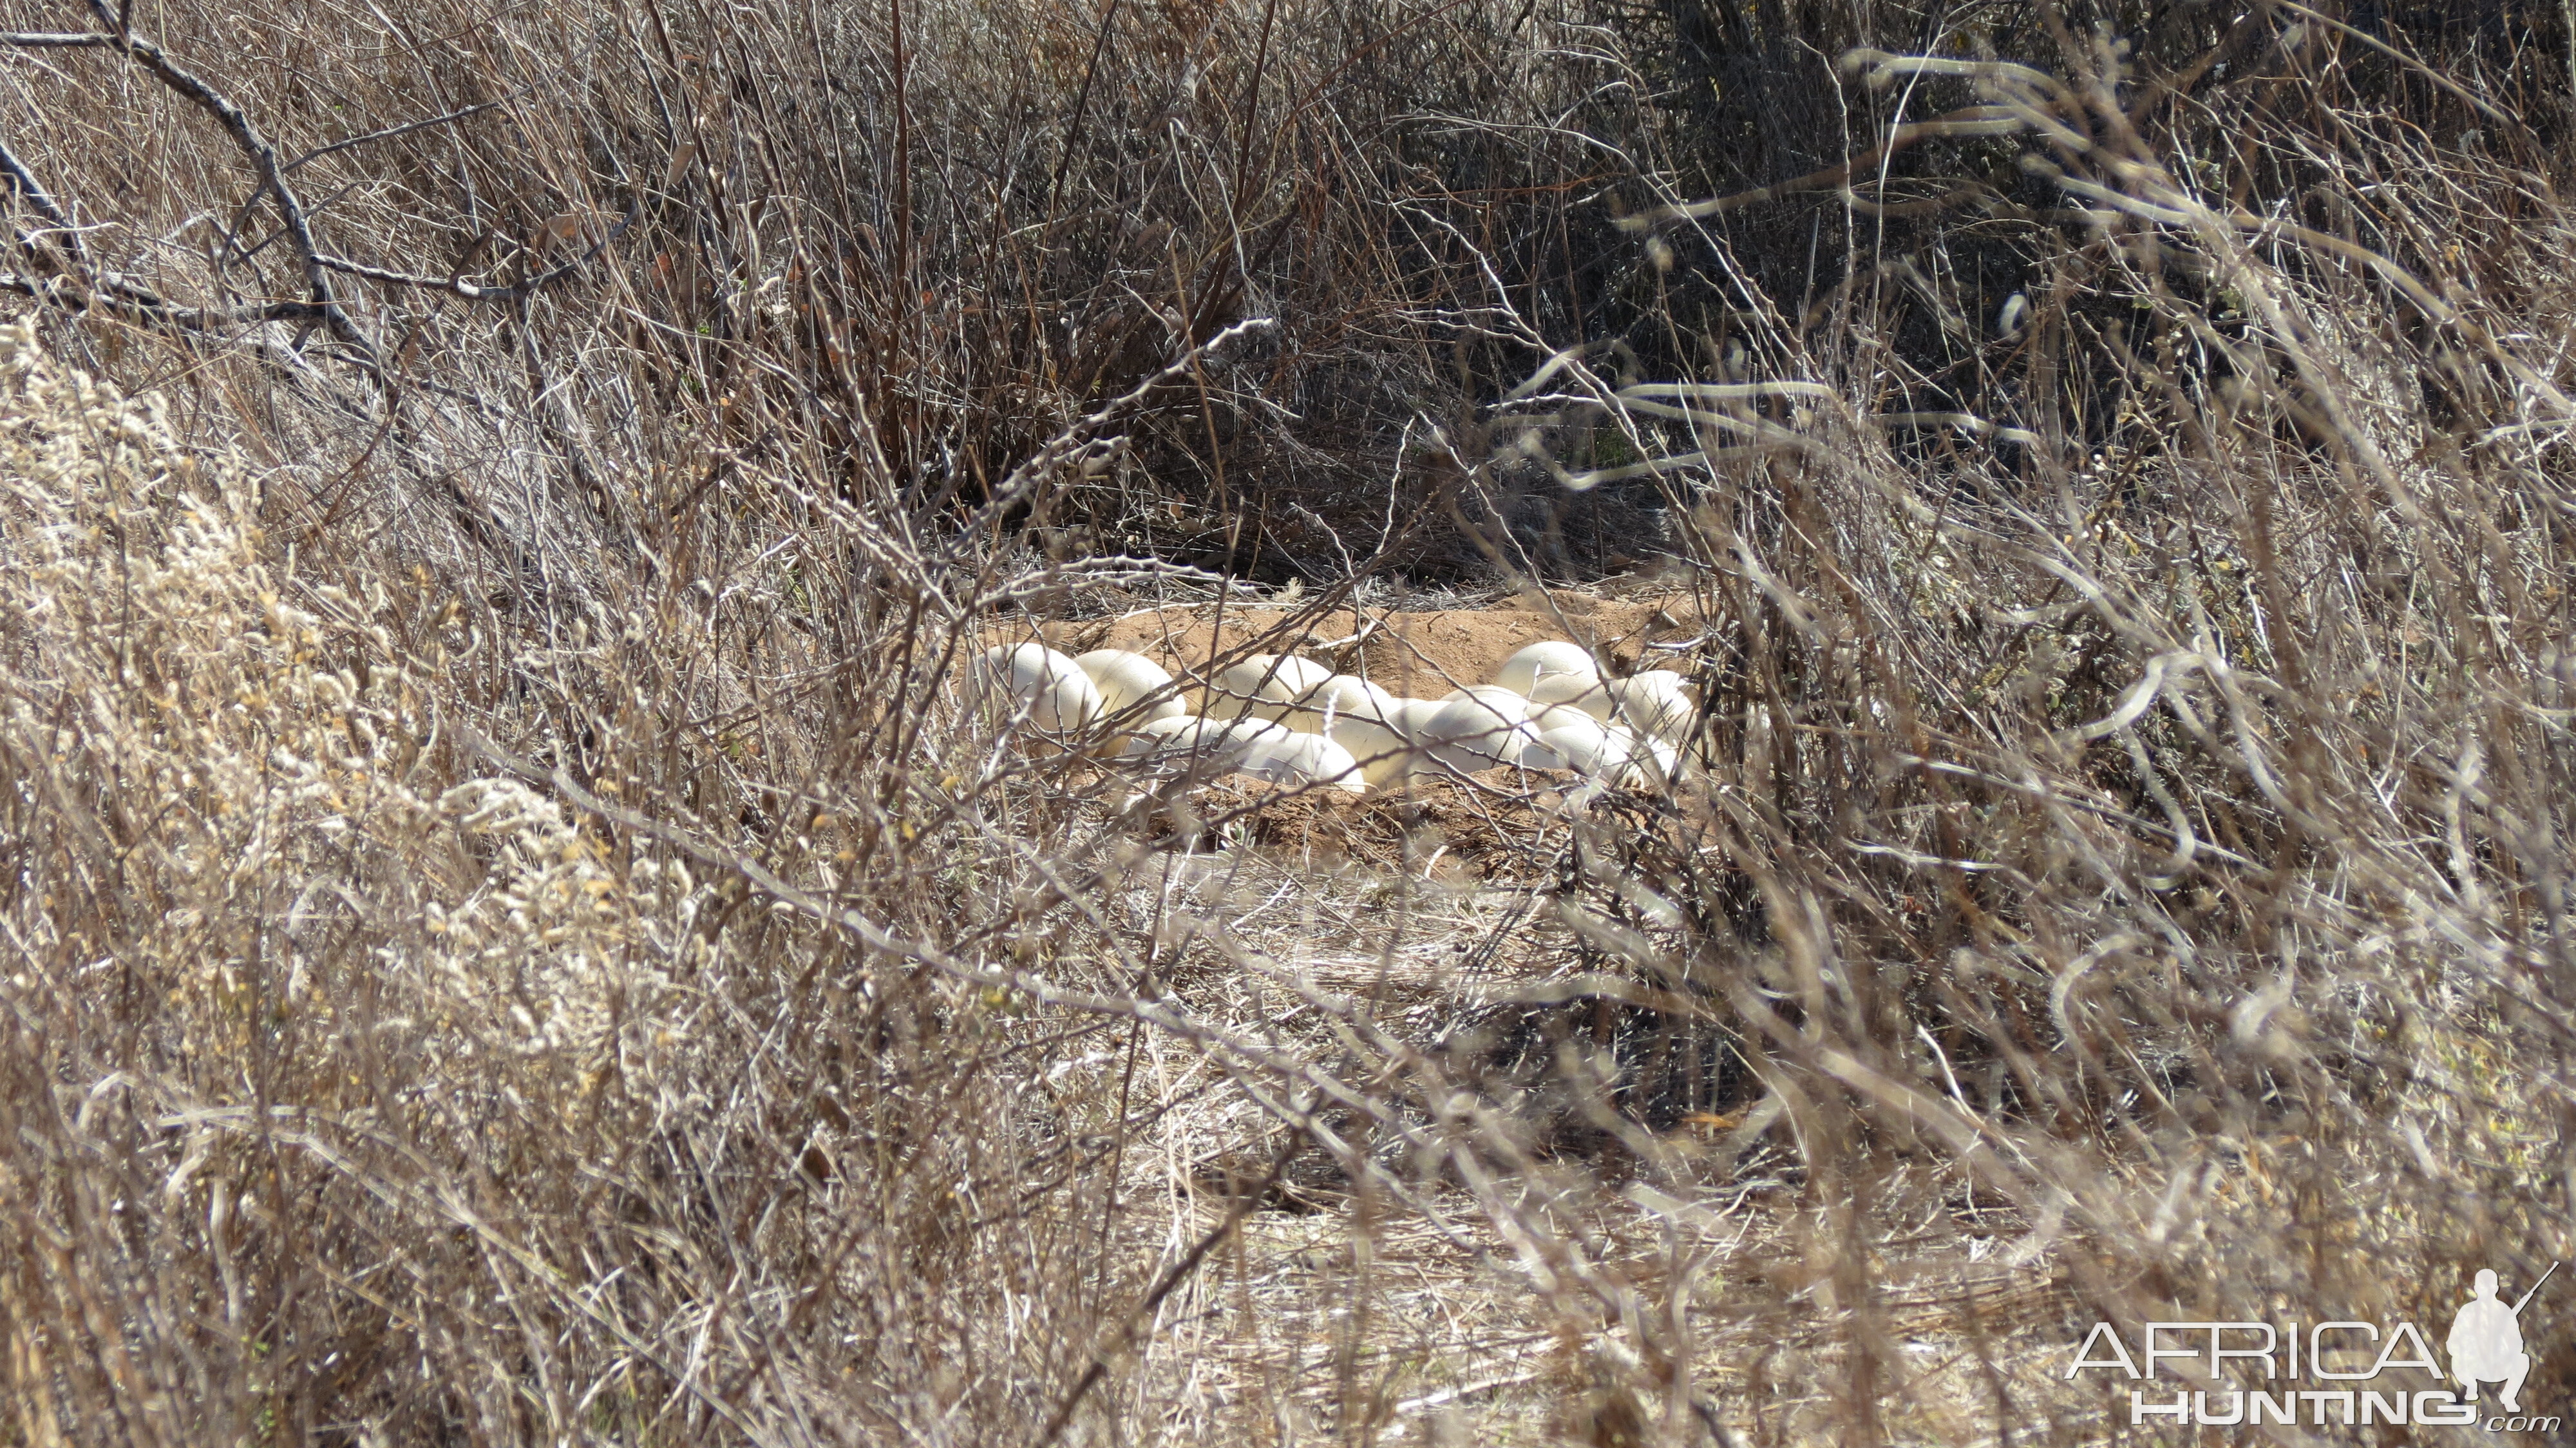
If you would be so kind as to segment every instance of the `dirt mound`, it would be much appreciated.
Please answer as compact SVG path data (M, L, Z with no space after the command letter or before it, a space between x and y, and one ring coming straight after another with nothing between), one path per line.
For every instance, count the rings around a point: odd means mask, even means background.
M1571 772L1499 768L1456 779L1419 779L1406 790L1360 795L1335 790L1287 788L1244 775L1228 776L1191 791L1182 809L1164 808L1163 818L1176 832L1194 834L1210 849L1241 842L1315 858L1320 863L1352 863L1383 870L1441 870L1445 860L1473 878L1516 878L1546 868L1551 856L1540 846L1551 824L1561 829L1569 811L1586 807L1570 796L1582 780Z
M1590 648L1616 675L1665 664L1651 645L1694 639L1703 627L1698 604L1684 593L1615 599L1559 590L1478 609L1411 611L1342 608L1304 620L1296 607L1209 604L1144 610L1106 619L1052 622L996 631L996 642L1035 635L1071 654L1109 646L1142 653L1179 675L1194 674L1222 652L1297 652L1344 672L1359 674L1403 697L1437 698L1463 685L1491 682L1499 666L1517 650L1543 640L1571 640ZM1265 637L1285 626L1291 630L1288 640Z

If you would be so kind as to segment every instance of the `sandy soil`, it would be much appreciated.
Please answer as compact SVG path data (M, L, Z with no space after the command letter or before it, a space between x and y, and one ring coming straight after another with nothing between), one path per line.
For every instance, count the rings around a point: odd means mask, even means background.
M1570 811L1582 812L1567 796L1581 781L1569 772L1500 768L1457 779L1416 779L1403 789L1357 795L1332 789L1281 787L1239 774L1218 779L1157 812L1166 828L1197 834L1205 848L1221 847L1224 825L1240 819L1254 845L1282 850L1326 869L1346 863L1395 872L1446 859L1454 868L1444 876L1462 882L1510 879L1554 863L1530 852L1531 841Z

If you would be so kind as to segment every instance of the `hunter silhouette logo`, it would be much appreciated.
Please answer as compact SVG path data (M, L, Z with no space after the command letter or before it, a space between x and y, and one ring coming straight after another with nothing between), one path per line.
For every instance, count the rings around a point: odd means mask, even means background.
M2519 1413L2518 1395L2531 1366L2519 1327L2519 1313L2555 1271L2554 1261L2540 1280L2509 1308L2497 1300L2498 1276L2492 1269L2480 1269L2474 1280L2474 1297L2458 1311L2446 1343L2455 1379L2462 1385L2465 1401L2476 1403L2480 1382L2502 1382L2501 1402L2508 1413Z
M2448 1377L2424 1334L2412 1322L2377 1323L2354 1320L2270 1323L2249 1321L2146 1322L2135 1354L2111 1323L2096 1323L2065 1375L2108 1371L2129 1379L2129 1424L2182 1427L2247 1426L2477 1425L2490 1432L2558 1433L2562 1417L2525 1415L2519 1395L2533 1366L2518 1317L2555 1272L2555 1263L2510 1305L2499 1297L2499 1276L2487 1268L2474 1274L2472 1296L2456 1311L2447 1339ZM2482 1414L2478 1394L2482 1384L2498 1385L2502 1414Z

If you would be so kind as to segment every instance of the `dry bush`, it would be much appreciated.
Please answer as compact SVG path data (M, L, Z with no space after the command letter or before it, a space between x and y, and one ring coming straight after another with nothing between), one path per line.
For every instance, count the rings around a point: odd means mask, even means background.
M1848 83L1880 93L1921 86L1922 138L2009 138L2022 170L2060 193L2046 213L1938 177L1911 187L1972 252L2001 234L2025 252L2035 278L1996 332L1964 293L1940 230L1904 254L1860 240L1835 291L1803 315L1756 312L1749 329L1782 369L1663 385L1597 375L1571 350L1504 416L1576 486L1651 476L1683 511L1717 624L1702 644L1710 812L1671 835L1625 830L1612 880L1648 882L1685 921L1668 940L1606 935L1595 948L1704 1002L1656 1012L1622 1086L1674 1080L1671 1021L1702 1022L1744 1058L1762 1105L1791 1124L1805 1198L1839 1241L1817 1267L1847 1311L1835 1413L1873 1433L2076 1432L2035 1384L1941 1430L1880 1416L1932 1396L1901 1349L1932 1322L1979 1341L1972 1300L1932 1316L1878 1279L1878 1243L1985 1237L1978 1193L2045 1240L2069 1299L2038 1340L2071 1345L2086 1324L2353 1315L2441 1324L2480 1262L2526 1284L2566 1251L2564 915L2570 496L2556 451L2568 425L2565 290L2542 259L2564 244L2566 218L2541 175L2445 145L2388 111L2282 107L2278 82L2201 88L2134 64L2124 43L2058 29L2055 73L2017 62L1852 53ZM1765 196L1675 204L1649 217L1663 253L1727 261L1729 236L1695 229ZM2331 68L2315 30L2281 38L2290 61ZM1946 333L1947 366L1930 371L1908 329ZM2557 1352L2534 1375L2561 1393L2571 1364ZM1883 182L1850 197L1861 216L1895 198ZM1638 463L1599 468L1605 431ZM2452 85L2444 103L2494 108Z
M1139 551L1271 577L1330 577L1384 545L1430 574L1477 568L1482 558L1436 511L1421 530L1391 529L1382 484L1395 478L1398 522L1436 498L1455 470L1422 440L1495 370L1446 319L1497 265L1535 287L1570 269L1610 228L1577 188L1605 178L1564 108L1584 107L1597 65L1566 61L1567 16L1499 3L1108 6L1095 26L1058 6L894 3L793 17L562 6L523 21L329 11L244 17L172 7L136 23L178 66L242 110L297 201L302 228L243 200L261 167L188 99L100 45L22 45L10 79L30 118L9 139L37 184L72 209L18 289L86 261L102 301L177 329L248 341L273 364L334 352L335 421L298 508L334 522L396 508L528 585L584 576L594 547L667 551L669 520L736 493L735 472L789 467L853 499L890 489L914 510L984 500L1044 439L1244 318L1276 323L1259 348L1158 389L1075 486L1011 512L1061 551ZM59 5L62 36L105 35L114 23Z
M0 1210L6 1442L1075 1441L2095 1442L2127 1430L2108 1395L2061 1372L2092 1321L2445 1319L2477 1265L2524 1285L2568 1251L2567 905L2569 308L2547 47L2439 74L2395 36L2268 11L2231 21L1989 13L1982 36L2045 36L2007 62L1900 9L1702 16L1719 36L1618 7L1230 3L1099 11L948 5L751 16L665 9L231 15L68 7L6 48L13 320L0 367ZM1355 865L1302 854L1258 796L1136 797L1119 774L959 720L941 690L962 652L1040 616L1243 593L1202 566L1319 582L1278 638L1425 578L1556 576L1670 547L1699 601L1697 779L1663 796L1445 798L1496 854L1470 879L1397 815ZM1811 56L1773 154L1731 145L1743 87L1681 93L1691 63ZM2524 1317L2545 1405L2576 1378L2548 1295Z

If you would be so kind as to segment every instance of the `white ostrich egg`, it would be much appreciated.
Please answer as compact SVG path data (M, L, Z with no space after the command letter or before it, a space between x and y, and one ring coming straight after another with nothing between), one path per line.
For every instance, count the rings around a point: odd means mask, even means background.
M1078 656L1074 661L1093 682L1101 696L1104 710L1110 714L1122 714L1159 691L1168 690L1173 682L1172 676L1149 658L1135 652L1118 649L1098 649ZM1186 703L1174 692L1145 708L1139 721L1186 715Z
M1497 672L1495 683L1525 697L1536 697L1535 690L1545 678L1567 676L1591 682L1599 681L1600 669L1590 653L1577 644L1561 641L1546 641L1526 646L1507 659Z
M988 649L971 663L964 692L970 709L997 726L1025 714L1030 725L1050 733L1075 733L1087 727L1101 712L1102 700L1098 689L1074 660L1044 645L1032 642Z
M1282 722L1298 732L1322 734L1329 719L1353 715L1382 721L1396 698L1380 687L1351 675L1330 675L1306 691Z
M1442 764L1464 771L1482 770L1516 758L1523 744L1535 736L1527 721L1527 699L1499 686L1479 686L1453 694L1423 722L1419 742Z
M1221 671L1207 693L1206 716L1213 718L1253 717L1276 721L1293 711L1300 697L1332 676L1330 670L1318 663L1293 656L1255 655Z

